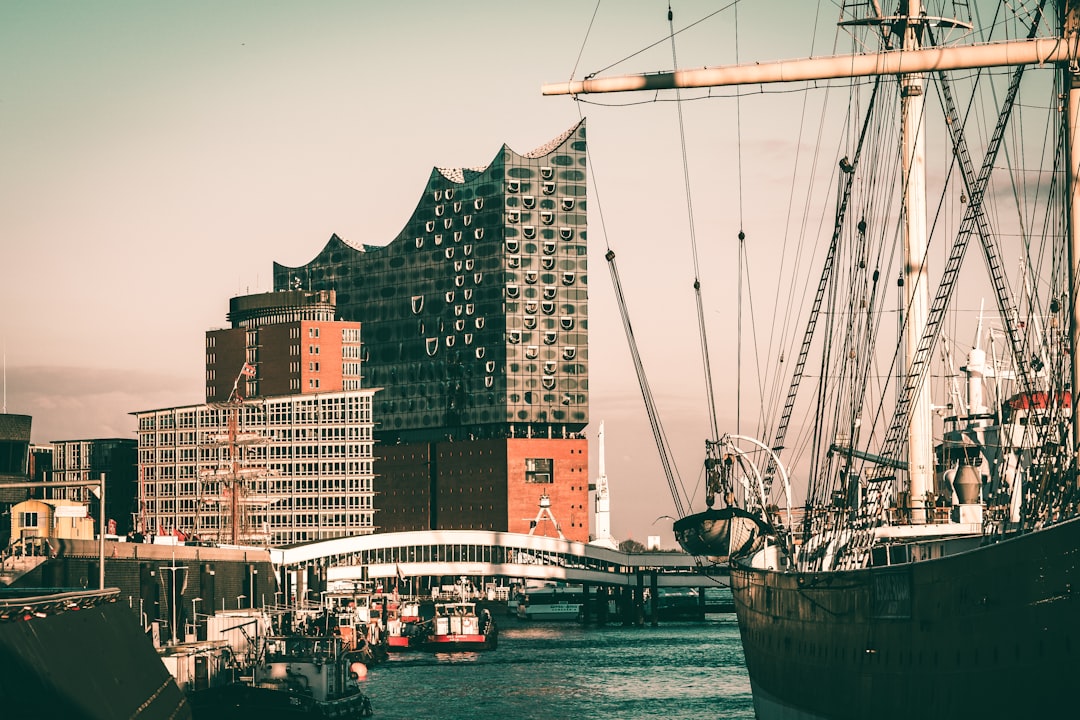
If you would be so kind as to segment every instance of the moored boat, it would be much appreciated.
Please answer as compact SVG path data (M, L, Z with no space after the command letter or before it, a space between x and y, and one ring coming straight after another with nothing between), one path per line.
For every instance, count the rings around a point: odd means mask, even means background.
M416 598L401 598L391 600L388 604L388 608L386 624L386 639L388 651L395 652L419 648L423 642L423 632L421 628L420 603Z
M583 590L581 586L573 587L560 587L551 585L527 589L524 595L520 598L517 609L517 616L521 619L539 621L575 621L579 619L583 602Z
M484 609L478 613L476 603L470 601L436 602L434 617L430 620L425 642L426 649L438 652L493 650L497 648L498 640L498 628L489 611Z
M99 720L139 717L148 720L178 720L191 717L191 711L183 693L157 656L150 639L141 631L135 615L127 606L117 602L120 591L116 588L94 591L34 593L8 593L0 601L0 715L7 720L54 717Z
M196 720L231 720L242 715L268 720L300 718L363 718L372 716L371 702L358 685L358 678L366 675L366 669L353 653L345 650L341 637L335 635L317 636L289 635L262 638L260 656L252 666L248 677L227 685L196 691L189 696Z

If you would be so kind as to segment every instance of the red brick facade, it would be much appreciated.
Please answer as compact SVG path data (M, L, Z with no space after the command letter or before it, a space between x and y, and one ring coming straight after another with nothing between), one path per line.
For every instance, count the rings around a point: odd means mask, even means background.
M551 511L567 539L584 542L589 540L588 467L588 444L586 438L564 439L519 438L431 443L416 443L376 447L376 523L379 532L437 529L478 529L527 533L540 508L540 496L548 495ZM559 534L546 517L539 522L533 534L555 537ZM542 468L539 472L526 470L529 466Z

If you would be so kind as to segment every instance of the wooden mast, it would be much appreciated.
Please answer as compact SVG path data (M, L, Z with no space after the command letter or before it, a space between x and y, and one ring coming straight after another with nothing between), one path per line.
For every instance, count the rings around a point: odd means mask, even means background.
M1069 268L1069 336L1071 364L1070 389L1073 398L1070 406L1072 451L1071 466L1075 472L1080 466L1080 425L1076 413L1076 406L1080 384L1080 364L1077 360L1080 343L1080 271L1080 166L1080 69L1077 64L1075 52L1080 41L1080 13L1074 0L1060 0L1059 10L1063 38L1074 53L1065 69L1065 87L1067 92L1066 117L1067 192L1066 199L1068 206L1067 249ZM1080 483L1080 476L1076 476L1073 483Z

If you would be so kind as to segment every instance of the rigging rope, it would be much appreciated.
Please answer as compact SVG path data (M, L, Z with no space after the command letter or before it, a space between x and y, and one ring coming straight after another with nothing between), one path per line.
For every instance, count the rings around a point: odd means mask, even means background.
M709 412L708 416L712 433L711 438L714 443L719 441L715 402L703 306L701 292L700 268L693 208L685 130L681 100L681 92L677 87L675 92L683 170L685 194L686 198L691 249L694 271L694 289L702 357L703 369L705 377L707 403ZM678 68L673 21L673 12L669 1L667 18L669 26L673 67Z
M662 467L672 498L677 516L681 518L685 516L686 510L682 498L686 493L676 466L670 444L665 431L647 378L630 319L629 312L615 260L615 253L611 248L592 159L589 148L586 144L587 167L593 186L593 205L599 218L606 251L605 258L608 264L617 304L650 426L656 444ZM580 108L580 98L574 97L578 104L579 120L583 119Z

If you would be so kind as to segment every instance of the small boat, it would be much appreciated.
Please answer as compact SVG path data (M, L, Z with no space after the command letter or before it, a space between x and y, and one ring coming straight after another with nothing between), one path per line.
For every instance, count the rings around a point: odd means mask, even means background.
M475 602L465 601L435 603L435 614L431 621L425 644L428 650L441 651L476 650L496 650L498 639L498 630L490 612L485 609L478 615Z
M517 614L520 619L542 621L575 621L579 619L583 602L583 591L580 586L570 587L546 586L528 590L520 600L517 609Z
M197 720L231 720L237 717L257 717L261 720L304 718L335 718L350 719L371 717L372 708L369 698L361 691L357 679L366 675L366 668L356 654L346 650L342 638L336 635L322 636L288 635L263 638L261 655L251 668L251 674L237 682L194 692L188 697Z
M393 652L419 648L423 641L423 633L420 627L420 602L415 599L404 599L389 602L386 623L386 634L387 650Z

